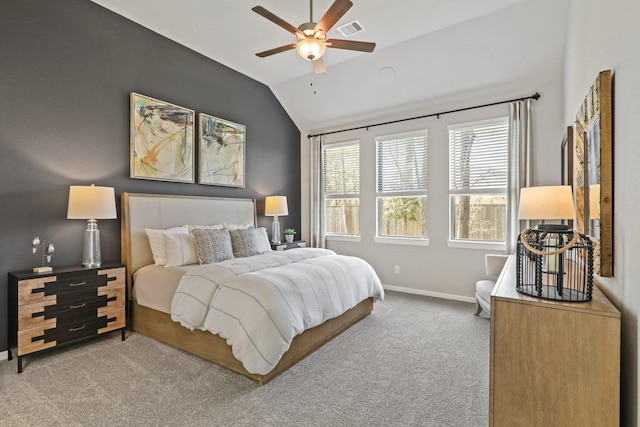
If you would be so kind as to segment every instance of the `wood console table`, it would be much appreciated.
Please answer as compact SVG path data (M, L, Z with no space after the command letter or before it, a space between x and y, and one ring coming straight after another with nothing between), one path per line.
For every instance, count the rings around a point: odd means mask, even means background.
M515 290L517 273L515 256L511 255L491 295L490 392L490 426L564 427L575 426L618 426L620 409L620 313L595 285L592 301L572 303L541 299L519 293Z

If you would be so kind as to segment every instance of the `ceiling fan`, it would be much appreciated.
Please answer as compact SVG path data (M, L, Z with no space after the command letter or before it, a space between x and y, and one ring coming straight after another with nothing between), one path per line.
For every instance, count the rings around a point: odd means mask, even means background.
M375 49L376 43L368 42L334 39L327 39L326 35L336 22L352 7L353 3L349 0L336 0L318 22L313 22L313 0L310 0L310 20L297 28L260 6L252 7L253 11L295 35L298 43L289 44L255 54L261 58L290 50L296 49L303 58L311 61L316 74L325 72L326 68L322 56L327 48L334 48L366 52L371 52Z

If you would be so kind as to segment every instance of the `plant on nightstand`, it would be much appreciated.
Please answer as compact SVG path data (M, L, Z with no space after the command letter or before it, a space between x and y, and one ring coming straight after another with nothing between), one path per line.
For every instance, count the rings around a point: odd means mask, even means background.
M295 229L287 228L289 229L285 229L283 233L284 233L286 241L288 242L292 242L294 237L296 233Z

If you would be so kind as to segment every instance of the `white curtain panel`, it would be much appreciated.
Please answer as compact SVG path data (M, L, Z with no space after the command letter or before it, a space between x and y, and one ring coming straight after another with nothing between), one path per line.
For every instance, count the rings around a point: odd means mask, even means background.
M517 237L525 226L518 218L518 212L520 189L524 187L529 187L533 185L533 146L532 103L530 99L510 103L509 126L509 177L507 189L508 194L506 254L514 254L516 250Z
M324 229L324 211L322 189L322 169L323 135L311 137L311 183L310 200L311 224L310 247L325 248Z

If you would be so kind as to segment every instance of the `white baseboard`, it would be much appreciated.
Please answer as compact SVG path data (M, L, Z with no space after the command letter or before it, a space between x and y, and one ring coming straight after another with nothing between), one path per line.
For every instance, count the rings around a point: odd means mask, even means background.
M414 294L444 299L460 301L464 302L475 303L476 301L474 297L468 297L452 294L448 294L429 291L421 290L410 288L401 287L390 285L383 285L383 288L386 290L399 292L404 293Z
M0 353L0 360L8 360L8 350L5 351L1 352Z

